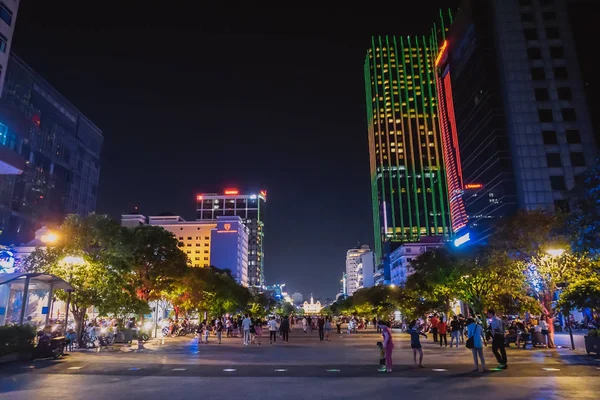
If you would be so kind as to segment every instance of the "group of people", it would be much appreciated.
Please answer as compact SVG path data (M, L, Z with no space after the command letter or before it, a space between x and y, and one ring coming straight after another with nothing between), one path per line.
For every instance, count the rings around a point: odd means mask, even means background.
M326 316L318 316L315 318L310 317L312 316L307 316L302 319L303 332L306 334L310 332L314 329L318 329L320 341L330 341L330 337L331 327L332 321L330 317Z
M456 342L456 346L464 343L472 352L474 367L473 372L480 372L480 363L483 372L487 371L485 359L482 347L487 346L486 335L480 323L473 318L465 318L461 316L454 316L449 324L443 320L443 316L433 315L428 323L419 324L417 320L411 321L407 326L406 333L410 334L410 344L413 354L414 367L423 368L423 354L422 345L420 340L421 336L427 338L427 331L431 332L436 343L439 339L440 347L447 346L446 334L449 328L451 333L450 347ZM498 362L498 369L507 369L508 363L505 347L505 322L497 316L494 310L490 309L487 313L490 324L492 344L492 351ZM394 347L390 324L379 320L378 329L382 335L383 341L377 342L380 358L380 372L392 372L392 355Z

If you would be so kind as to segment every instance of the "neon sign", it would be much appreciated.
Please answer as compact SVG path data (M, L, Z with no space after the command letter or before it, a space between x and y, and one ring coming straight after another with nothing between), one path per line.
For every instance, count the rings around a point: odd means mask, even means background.
M225 191L225 195L238 195L239 193L240 192L236 189L226 189Z
M465 189L478 189L483 187L483 184L466 184L465 187Z
M265 190L261 190L260 193L260 194L266 201L267 191Z
M467 242L470 241L470 232L468 232L454 240L454 244L457 248L458 247Z
M203 195L197 195L197 201L202 201L203 199Z
M437 67L444 54L447 47L447 41L444 41L444 42L441 48L440 49L435 62L435 64Z

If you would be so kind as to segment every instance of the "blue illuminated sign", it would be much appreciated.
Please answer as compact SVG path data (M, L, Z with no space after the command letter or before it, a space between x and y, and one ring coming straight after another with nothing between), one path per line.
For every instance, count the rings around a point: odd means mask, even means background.
M459 237L454 240L454 244L457 248L458 247L467 242L470 241L470 233L468 232L463 235Z

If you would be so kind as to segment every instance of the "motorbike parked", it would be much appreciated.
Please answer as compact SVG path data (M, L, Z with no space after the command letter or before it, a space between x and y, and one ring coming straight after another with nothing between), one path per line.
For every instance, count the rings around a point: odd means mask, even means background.
M37 333L38 339L38 343L34 348L32 354L32 359L49 358L57 359L63 356L66 345L66 338L60 333L54 334L40 331Z

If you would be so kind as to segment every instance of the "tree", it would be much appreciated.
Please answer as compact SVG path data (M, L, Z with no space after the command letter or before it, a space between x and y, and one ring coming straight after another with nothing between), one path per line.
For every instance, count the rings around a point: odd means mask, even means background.
M138 298L146 302L157 300L161 298L165 292L172 290L175 280L186 272L187 264L187 256L179 249L177 240L172 234L161 227L144 225L128 231L126 237L127 243L131 250L131 266L130 283L134 286Z
M463 273L460 266L460 260L459 255L453 253L446 248L437 248L426 252L413 259L410 264L413 273L408 277L406 287L417 295L416 299L427 298L429 305L441 310L448 316L451 306L451 302L456 296L456 292L454 284Z
M573 282L564 289L560 295L557 304L557 308L563 312L575 309L582 311L583 309L588 308L597 314L600 314L600 278L598 274L592 274L586 277L583 277Z
M579 178L577 183L572 191L567 195L572 206L570 211L566 216L566 221L565 226L571 238L571 243L574 251L582 254L586 253L595 258L600 256L600 158L598 158L595 167L588 170Z
M77 325L78 336L80 339L87 308L95 306L104 312L125 313L148 309L133 298L133 287L126 282L129 254L123 243L123 228L106 216L93 214L86 217L72 215L68 217L58 231L60 239L56 246L45 249L36 249L23 263L24 272L41 272L55 275L69 282L74 289L71 295L58 290L55 296L65 302L70 296L70 308Z

